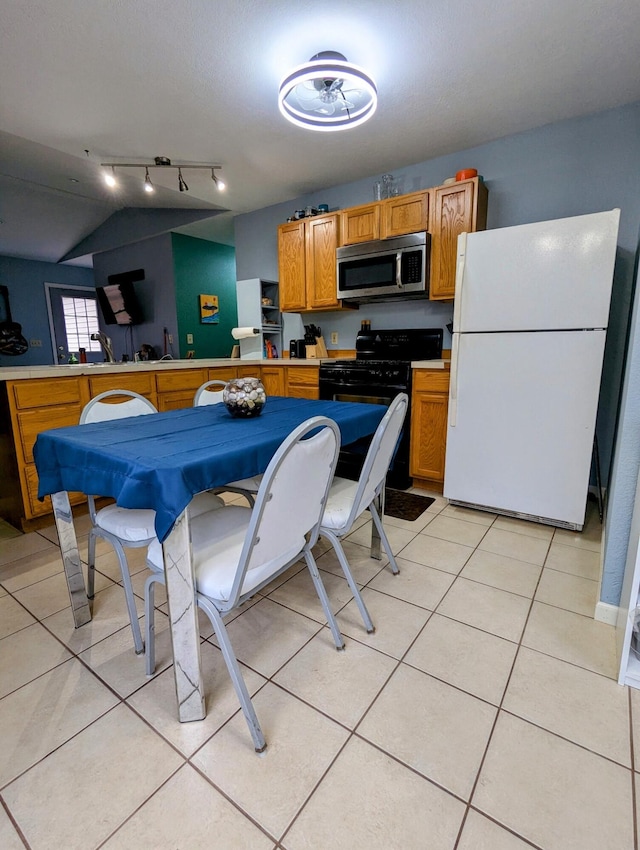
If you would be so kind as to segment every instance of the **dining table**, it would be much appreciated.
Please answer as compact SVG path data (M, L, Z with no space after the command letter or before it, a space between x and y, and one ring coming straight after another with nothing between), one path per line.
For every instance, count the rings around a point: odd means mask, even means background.
M48 430L39 433L33 450L39 479L38 498L51 497L75 627L80 628L92 619L68 494L73 491L113 498L120 507L155 510L155 531L163 546L166 583L179 720L183 722L204 719L206 712L200 657L200 642L195 594L196 582L190 542L188 506L195 494L264 472L282 441L301 423L314 416L328 416L339 425L342 446L373 434L388 408L383 405L270 396L259 417L245 418L232 416L223 403Z

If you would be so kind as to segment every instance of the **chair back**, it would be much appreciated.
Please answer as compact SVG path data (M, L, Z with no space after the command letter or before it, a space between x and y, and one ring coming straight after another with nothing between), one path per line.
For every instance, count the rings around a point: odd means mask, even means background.
M336 422L326 417L317 416L310 419L300 425L287 437L273 457L263 477L256 499L229 600L229 607L233 607L242 594L246 575L251 572L251 586L264 583L301 555L307 543L311 548L317 541L321 521L336 467L340 445L340 432Z
M220 380L210 380L201 385L196 392L193 405L195 407L221 403L223 400L223 391L227 383ZM219 390L215 391L208 388L218 386Z
M115 389L101 393L90 400L83 410L80 417L80 424L84 424L112 420L153 413L157 413L155 406L143 396L132 391L119 389ZM107 398L125 397L129 400L116 403L103 401Z
M383 486L398 443L408 407L408 396L404 393L400 393L394 398L376 431L369 447L354 496L354 500L347 525L352 523L371 503Z

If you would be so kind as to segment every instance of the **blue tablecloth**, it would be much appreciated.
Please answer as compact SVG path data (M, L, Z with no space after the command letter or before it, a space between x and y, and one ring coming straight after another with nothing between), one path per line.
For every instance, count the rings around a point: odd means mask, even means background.
M382 405L276 397L269 397L261 415L253 419L233 419L223 404L184 409L112 421L53 429L39 434L33 451L39 478L38 498L65 490L112 497L124 508L153 508L156 512L156 532L161 542L168 536L175 521L196 493L263 472L282 441L298 424L313 416L326 415L338 423L343 446L373 432L388 409Z

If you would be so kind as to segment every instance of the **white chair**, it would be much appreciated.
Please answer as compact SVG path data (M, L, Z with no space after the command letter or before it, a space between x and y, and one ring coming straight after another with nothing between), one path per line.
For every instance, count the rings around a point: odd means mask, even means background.
M223 391L226 384L224 381L216 380L211 380L202 384L196 392L193 405L195 407L223 403ZM254 498L259 489L261 476L254 477L232 482L224 486L212 489L211 492L217 494L225 492L231 492L239 494L245 497L252 508L254 504ZM218 386L220 390L214 390L210 388Z
M155 537L155 511L142 509L127 509L113 503L96 511L95 495L88 495L89 512L92 525L89 535L88 546L88 597L94 598L95 570L95 552L97 538L105 539L111 543L117 555L123 583L136 654L141 654L144 650L127 559L124 549L147 547ZM82 410L80 425L157 413L155 406L146 398L132 391L116 389L104 392L93 398ZM196 496L190 506L191 514L217 509L224 502L213 494L203 493ZM127 399L117 402L117 398Z
M314 417L301 424L285 439L272 459L263 477L253 510L240 505L228 505L218 510L200 515L191 521L191 540L197 589L196 602L210 618L253 739L256 751L263 752L266 744L223 621L224 616L238 607L299 559L304 557L333 635L336 647L342 649L344 644L312 553L318 537L320 522L337 461L341 434L336 423L325 417ZM162 545L156 540L149 547L147 563L154 572L147 580L145 587L147 674L152 675L155 666L154 647L154 583L164 581Z
M373 436L358 482L336 477L333 482L320 527L320 534L331 542L360 612L368 632L374 632L373 623L351 572L344 550L340 541L351 532L354 522L365 510L369 510L389 560L392 572L396 575L399 571L377 508L378 499L383 499L387 472L391 464L408 408L408 395L401 393L394 398Z

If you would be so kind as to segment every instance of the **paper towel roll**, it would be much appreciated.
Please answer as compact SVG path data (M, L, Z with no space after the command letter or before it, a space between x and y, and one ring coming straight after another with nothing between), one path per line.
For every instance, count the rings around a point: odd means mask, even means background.
M231 329L231 335L235 340L239 340L244 339L258 335L260 331L256 328L248 327L239 327Z

